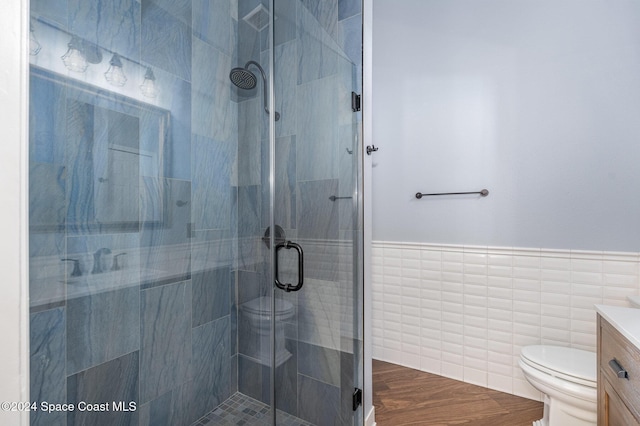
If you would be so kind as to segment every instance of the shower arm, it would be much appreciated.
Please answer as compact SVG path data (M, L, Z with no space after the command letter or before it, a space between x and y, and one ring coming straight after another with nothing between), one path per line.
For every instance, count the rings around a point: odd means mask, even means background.
M257 67L259 70L261 74L263 81L263 97L264 109L268 115L269 111L267 105L267 92L266 75L263 69L260 64L255 61L251 60L246 63L244 69L248 69L249 65L253 65Z

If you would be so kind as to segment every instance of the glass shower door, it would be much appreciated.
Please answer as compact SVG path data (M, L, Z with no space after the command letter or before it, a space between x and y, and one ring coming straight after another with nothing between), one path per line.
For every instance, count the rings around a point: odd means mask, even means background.
M362 424L361 409L353 409L353 393L362 381L362 247L359 121L351 105L352 90L358 92L358 61L345 54L340 42L348 19L357 19L360 1L257 0L123 0L114 2L39 0L31 1L30 134L30 360L31 400L59 404L108 404L110 411L32 412L31 425L183 425L210 424ZM282 283L303 284L299 291L282 291L273 284L276 276ZM292 243L276 251L276 245L288 240L300 245L300 256Z
M354 395L362 386L362 245L360 197L360 150L358 114L352 108L352 92L357 91L357 67L338 44L336 28L323 10L323 3L284 1L275 0L274 32L274 87L275 109L280 115L275 124L273 179L273 230L281 227L285 236L274 253L275 279L283 285L295 285L292 292L274 287L275 311L274 383L275 387L276 424L285 424L287 413L313 425L341 425L362 424L362 409L354 405ZM286 241L299 245L299 249Z

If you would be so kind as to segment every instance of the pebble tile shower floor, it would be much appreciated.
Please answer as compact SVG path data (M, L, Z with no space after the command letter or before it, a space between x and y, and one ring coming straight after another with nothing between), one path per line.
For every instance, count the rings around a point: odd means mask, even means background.
M214 425L229 426L267 426L271 424L271 420L270 407L259 401L240 393L236 393L216 408L192 424L192 426ZM287 413L277 410L278 426L313 426L312 424L303 420L297 418Z

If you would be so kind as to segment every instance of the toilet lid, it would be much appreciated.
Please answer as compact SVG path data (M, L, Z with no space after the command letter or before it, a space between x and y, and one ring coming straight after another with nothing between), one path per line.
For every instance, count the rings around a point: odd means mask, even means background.
M523 347L521 354L523 360L533 367L569 381L584 384L595 385L597 378L597 364L596 353L572 348L554 346L540 345Z
M253 299L243 304L242 308L248 312L262 314L269 314L271 310L271 298L267 296L257 298ZM276 299L275 308L277 315L287 314L295 309L294 308L293 304L285 300L280 299Z

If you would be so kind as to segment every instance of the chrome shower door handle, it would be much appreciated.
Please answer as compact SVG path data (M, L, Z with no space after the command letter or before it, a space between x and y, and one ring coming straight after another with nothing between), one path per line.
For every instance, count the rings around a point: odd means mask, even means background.
M286 240L285 242L279 243L275 246L275 283L277 287L287 292L298 291L302 288L304 281L304 276L303 265L304 261L303 256L303 251L300 245ZM288 249L292 248L296 250L298 255L298 282L295 286L290 283L282 283L279 279L279 270L278 251L283 248Z

